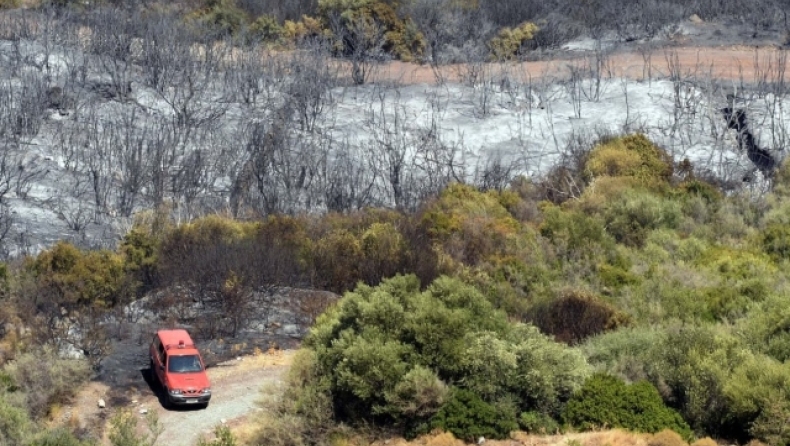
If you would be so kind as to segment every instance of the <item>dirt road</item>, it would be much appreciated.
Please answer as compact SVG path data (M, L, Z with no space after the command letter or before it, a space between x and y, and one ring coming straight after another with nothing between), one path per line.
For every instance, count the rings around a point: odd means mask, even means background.
M84 387L69 406L64 407L60 416L61 421L88 431L101 438L100 444L109 445L107 422L115 411L129 408L139 419L138 432L146 434L143 412L155 411L163 430L155 444L170 446L194 446L202 435L209 435L218 424L236 424L247 415L256 412L256 404L267 392L271 392L279 387L294 355L295 350L279 350L274 352L242 357L222 363L207 370L212 385L213 397L207 409L189 408L165 409L161 403L161 394L156 385L127 388L121 396L108 384L96 381ZM107 406L103 409L98 407L98 400L102 398Z
M606 55L605 59L600 61L605 76L626 77L637 80L666 77L673 73L684 79L719 79L755 83L765 76L776 76L778 63L782 59L787 60L786 51L773 46L755 47L744 46L710 47L701 46L671 47L640 51L630 50L615 51ZM568 53L558 60L494 63L474 67L467 65L447 65L435 69L428 65L420 65L395 61L382 64L375 68L372 80L376 82L391 82L405 84L436 83L439 79L450 82L459 82L476 74L473 70L477 70L478 76L508 74L511 79L523 81L546 79L561 79L568 74L570 65L580 67L591 62L596 63L593 53Z
M223 423L231 423L255 411L257 402L263 397L263 392L269 392L279 388L294 352L294 350L270 354L242 357L238 360L233 360L207 370L211 381L213 394L211 402L206 409L164 409L156 396L150 396L140 401L140 406L156 410L164 429L156 444L172 446L191 446L196 444L200 435L211 433L216 425Z

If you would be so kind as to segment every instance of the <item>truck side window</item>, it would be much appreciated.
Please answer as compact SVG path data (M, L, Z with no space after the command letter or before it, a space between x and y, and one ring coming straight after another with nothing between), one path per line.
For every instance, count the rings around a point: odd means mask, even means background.
M157 341L158 345L158 347L159 357L163 364L165 363L165 349L163 344L160 343L162 342Z

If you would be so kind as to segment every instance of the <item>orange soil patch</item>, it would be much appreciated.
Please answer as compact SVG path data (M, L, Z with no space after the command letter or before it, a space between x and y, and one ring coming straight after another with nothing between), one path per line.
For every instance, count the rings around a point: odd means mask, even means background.
M613 53L603 60L602 69L607 75L631 78L637 80L665 77L676 72L684 79L722 79L752 83L767 77L767 81L777 75L777 67L785 63L787 51L772 47L754 48L742 47L673 47L645 52L630 51ZM565 60L489 63L474 67L464 64L448 65L435 68L430 66L394 61L377 66L371 80L375 82L391 82L405 84L434 84L440 79L452 82L462 81L471 75L472 68L494 75L505 73L516 79L524 81L552 78L561 79L568 75L570 66L580 67L590 62L591 55L580 55Z

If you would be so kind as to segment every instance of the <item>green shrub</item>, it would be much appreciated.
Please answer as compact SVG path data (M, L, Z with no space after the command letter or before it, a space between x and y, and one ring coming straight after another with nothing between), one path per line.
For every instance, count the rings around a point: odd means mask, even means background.
M34 436L32 440L28 443L31 446L90 446L94 443L87 441L82 441L75 437L74 434L63 428L55 428L57 429L46 430Z
M612 376L603 374L596 374L587 380L580 390L568 402L562 414L564 422L583 429L591 429L603 427L619 427L642 432L655 433L665 429L671 429L686 438L691 438L691 429L678 413L665 405L655 387L647 381L642 381L629 385L623 381Z
M410 61L422 55L426 44L423 36L410 20L401 18L390 3L372 0L318 0L318 13L325 23L330 23L339 19L339 24L343 30L353 34L355 30L363 29L372 36L360 36L364 40L368 39L373 40L379 32L383 35L383 50L401 60ZM347 55L355 49L349 40L340 38L337 44L340 51ZM364 46L367 42L363 41L356 44Z
M599 176L622 177L634 177L643 185L651 188L659 186L669 180L673 173L673 164L671 156L665 151L654 144L644 134L635 134L612 139L595 147L591 152L585 167L590 176L594 178Z
M284 32L282 27L273 16L267 15L262 15L255 20L249 27L249 32L253 38L258 39L264 42L270 42L277 43L283 36Z
M766 354L781 362L787 361L790 357L790 309L787 305L787 298L784 294L776 296L770 296L764 301L752 307L747 316L737 321L736 328L753 351Z
M637 381L647 379L648 375L652 373L652 349L658 344L662 344L666 335L664 331L654 327L636 326L605 333L589 339L580 346L590 364L597 369L616 376L621 376L630 381Z
M21 1L19 0L0 0L0 10L7 9L13 9L17 8L21 5Z
M431 420L431 428L440 429L450 432L458 438L467 441L475 441L481 437L493 439L503 439L508 437L511 432L518 429L518 425L515 414L498 408L485 402L473 392L462 389L457 389L453 391L450 399Z
M630 246L643 246L648 232L655 229L661 228L676 229L681 221L682 213L680 204L673 200L661 197L653 193L642 191L628 190L620 196L613 199L604 207L603 214L607 230L617 241Z
M33 426L25 410L11 405L4 397L4 395L0 394L0 444L7 445L16 445L23 444L23 442L33 430Z
M769 225L761 232L761 242L764 251L777 261L790 259L790 228L785 224L774 223Z
M87 381L90 376L90 367L88 361L62 358L50 350L41 349L21 354L14 362L8 363L3 370L12 377L14 383L22 394L26 407L32 418L38 419L44 416L53 404L62 404L73 396L81 384Z
M437 200L427 206L421 217L421 223L443 254L455 261L467 265L474 265L490 259L493 255L500 256L510 253L515 244L520 226L500 200L500 195L494 191L483 193L467 185L454 184L443 190Z
M445 383L454 382L487 403L515 414L523 410L555 411L588 376L588 368L581 354L549 339L532 326L508 323L505 314L495 310L487 298L474 288L455 279L440 277L423 292L415 276L396 276L375 287L360 285L319 318L303 346L313 352L310 367L304 368L297 386L288 386L294 394L288 398L300 404L317 395L329 395L336 419L357 423L363 421L398 425L413 433L428 427L428 420L447 400Z
M122 292L126 277L124 273L124 261L121 256L108 251L82 251L67 242L58 242L54 247L39 254L30 266L35 274L41 288L48 291L61 304L77 304L103 306L111 306L123 299Z
M508 60L517 56L527 42L532 40L539 28L533 23L529 22L525 22L514 28L505 27L498 32L497 36L490 40L489 47L492 57L496 60Z
M142 293L151 289L157 284L157 275L158 253L160 244L160 240L150 232L141 227L135 227L124 236L120 246L120 252L123 254L125 263L124 269L140 283Z
M558 422L549 415L535 411L528 411L520 414L518 421L519 427L523 430L530 433L542 435L552 435L560 432L560 426Z
M607 231L602 221L579 211L571 210L564 210L556 206L550 205L544 208L544 219L539 228L542 236L547 238L552 242L553 247L564 260L570 260L578 258L596 258L600 256L615 256L615 241Z
M147 413L145 417L147 432L141 435L138 429L138 418L130 409L123 409L116 412L109 421L109 438L111 446L153 446L156 442L158 437L161 433L163 428L159 423L156 411L151 411Z
M198 443L198 446L235 446L238 444L236 439L228 426L217 425L214 430L214 434L215 438L213 440L209 441L204 438L201 438Z
M607 264L602 264L598 266L598 274L602 284L606 287L617 290L623 287L637 285L641 282L640 278L626 269L618 266Z
M197 20L200 25L208 28L215 32L230 34L240 31L244 25L248 22L249 18L245 12L236 5L234 0L207 0L205 8L199 10L191 14L189 18Z
M317 286L338 292L342 292L351 289L361 278L359 269L363 263L363 253L361 244L357 237L346 229L339 229L331 232L316 242L312 251L312 264L317 278L321 279Z

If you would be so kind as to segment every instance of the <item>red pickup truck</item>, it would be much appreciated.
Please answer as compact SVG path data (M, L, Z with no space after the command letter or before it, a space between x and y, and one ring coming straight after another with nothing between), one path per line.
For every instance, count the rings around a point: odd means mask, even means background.
M187 331L182 329L175 329L171 330L158 330L150 346L150 368L152 377L156 377L165 392L164 399L165 406L178 405L199 405L203 407L207 407L211 397L211 389L203 360Z

